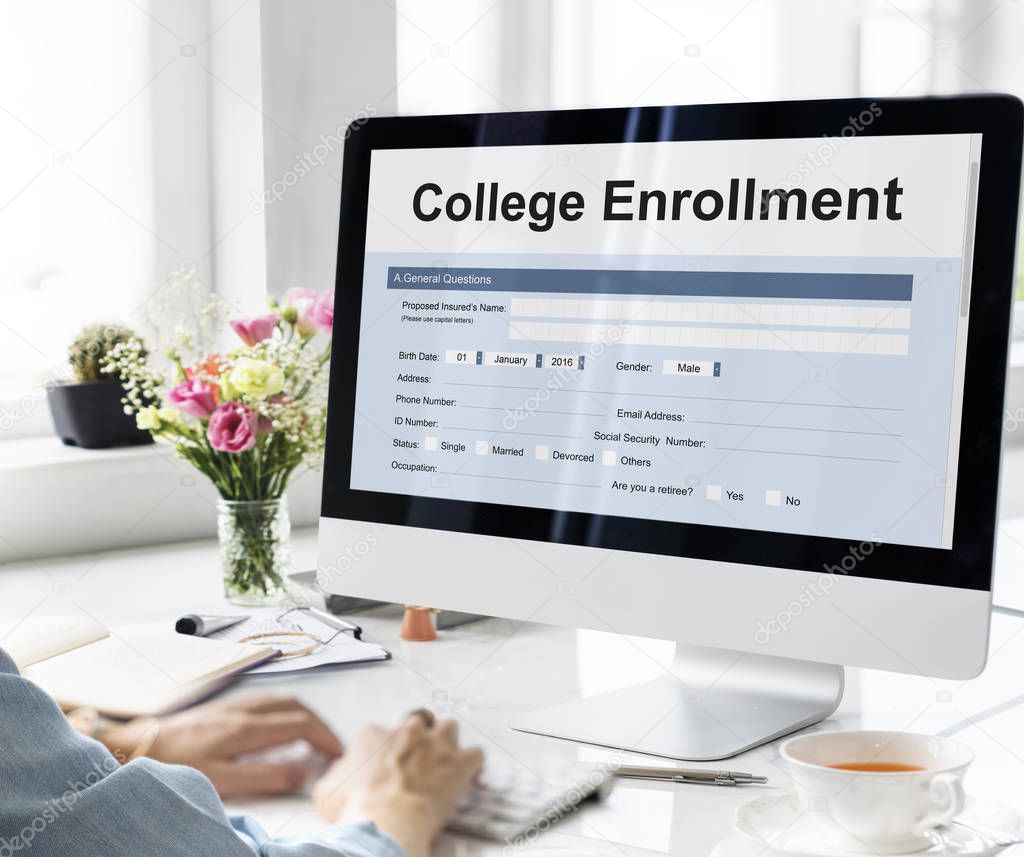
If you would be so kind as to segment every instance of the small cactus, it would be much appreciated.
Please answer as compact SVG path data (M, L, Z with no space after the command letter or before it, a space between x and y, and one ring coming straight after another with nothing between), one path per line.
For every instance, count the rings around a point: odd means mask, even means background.
M68 351L68 357L77 383L105 380L111 377L104 374L102 367L106 357L117 345L138 338L134 331L123 325L115 323L91 325L83 329L70 345Z

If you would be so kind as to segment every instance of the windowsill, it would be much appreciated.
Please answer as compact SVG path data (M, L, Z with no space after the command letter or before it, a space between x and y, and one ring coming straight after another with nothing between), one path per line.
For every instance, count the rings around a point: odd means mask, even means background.
M108 465L114 462L172 455L170 451L155 444L105 449L83 449L63 444L53 435L6 439L0 442L0 472L6 472L55 466L76 466Z
M0 441L0 482L5 486L0 495L0 563L32 558L187 540L215 535L217 494L207 479L179 458L166 443L92 451L65 446L54 436L36 436ZM307 474L295 480L287 492L293 525L308 526L319 520L320 474Z

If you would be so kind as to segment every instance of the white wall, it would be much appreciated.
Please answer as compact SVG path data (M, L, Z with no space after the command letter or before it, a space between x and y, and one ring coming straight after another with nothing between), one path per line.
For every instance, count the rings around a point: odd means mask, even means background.
M263 187L263 119L262 104L260 3L239 4L234 0L209 0L209 35L205 43L206 57L204 80L208 90L208 118L211 239L207 252L212 265L211 280L220 295L246 313L255 313L264 308L266 291L266 243L264 214L253 202Z
M935 42L930 68L934 89L939 92L971 92L1004 91L1024 96L1024 63L1021 51L1021 35L1024 31L1024 5L1018 2L1000 3L993 0L938 0L933 20L927 24Z
M210 30L208 0L180 3L173 0L149 0L149 33L152 81L135 99L147 103L151 115L152 151L144 153L153 170L154 204L150 228L155 237L153 266L148 287L152 294L172 271L192 268L204 282L212 282L214 262L208 253L214 234L209 201L211 197L208 119L208 80L200 65L207 64L211 46L200 44ZM145 303L134 308L127 321L140 326L144 314L153 309Z
M342 152L344 132L352 121L370 115L394 113L397 89L395 15L390 3L361 0L265 0L261 3L264 177L268 197L265 205L267 285L271 294L281 294L287 287L296 285L319 290L334 286L335 278Z

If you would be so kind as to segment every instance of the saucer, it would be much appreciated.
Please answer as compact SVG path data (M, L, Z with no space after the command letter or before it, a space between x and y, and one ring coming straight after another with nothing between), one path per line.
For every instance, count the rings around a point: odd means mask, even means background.
M859 849L850 846L850 835L824 814L802 810L797 795L791 793L779 796L757 798L739 807L734 818L734 829L741 836L758 844L763 849L766 845L773 852L811 857L861 857L875 853L866 846ZM960 857L985 857L999 853L1003 848L992 844L985 836L955 824L932 833L933 843L930 847L911 853L933 857L956 855ZM1017 832L1021 817L1010 808L994 802L972 799L958 819L978 828L1010 833Z

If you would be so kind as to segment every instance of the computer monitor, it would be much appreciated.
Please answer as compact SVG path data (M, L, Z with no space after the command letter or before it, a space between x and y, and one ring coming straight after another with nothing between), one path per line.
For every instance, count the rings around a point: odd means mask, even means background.
M835 710L843 691L843 664L961 679L980 673L986 660L1002 421L1021 157L1022 103L1009 96L706 105L372 119L352 127L344 154L335 321L319 553L320 579L335 593L679 641L674 675L634 688L552 707L512 721L517 729L680 758L722 758L820 719Z

